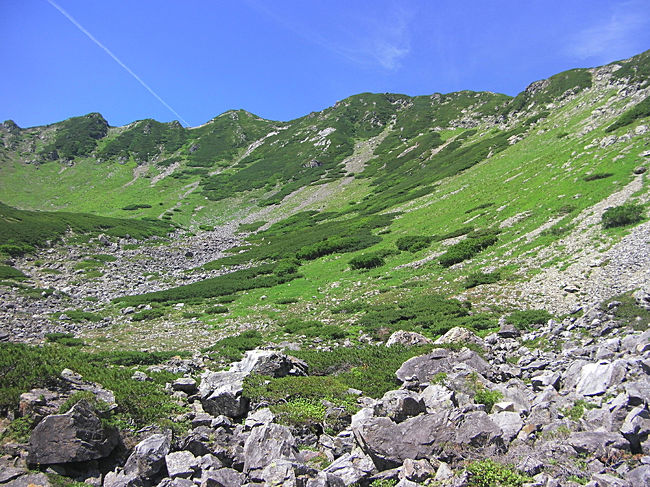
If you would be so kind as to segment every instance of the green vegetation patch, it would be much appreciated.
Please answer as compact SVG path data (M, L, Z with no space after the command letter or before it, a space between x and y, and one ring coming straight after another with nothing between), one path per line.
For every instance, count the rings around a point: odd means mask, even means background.
M605 129L606 132L612 132L618 129L629 125L640 119L650 116L650 96L649 96L631 108L626 111L612 124Z
M328 351L303 350L290 353L308 363L310 377L322 377L341 390L352 388L360 390L365 394L375 398L380 397L386 392L400 386L394 374L405 361L415 356L427 353L431 350L433 346L405 347L398 346L388 347L380 347L371 345L352 347L341 347ZM323 393L314 388L313 394L317 397L326 398Z
M170 224L155 220L132 220L104 217L81 213L57 212L47 212L20 210L0 203L0 253L4 253L14 256L33 251L35 247L40 247L59 239L68 231L84 234L96 235L102 233L116 237L123 237L127 235L139 239L157 235L162 237L174 229Z
M529 310L518 310L511 313L506 317L506 322L513 325L517 328L523 330L531 329L535 325L542 325L547 323L549 319L554 318L551 314L545 310L537 309L531 309Z
M241 359L245 351L252 350L262 345L265 341L259 331L255 330L247 330L237 335L224 338L216 342L213 346L202 349L202 353L209 353L211 359L220 361L226 363L237 361Z
M430 337L442 335L452 328L458 326L466 327L476 332L496 328L496 320L494 316L484 313L477 313L470 315L471 304L439 295L423 295L393 303L371 305L364 308L365 313L357 319L357 323L367 332L378 338L386 338L396 330L416 331Z
M122 303L127 306L159 302L184 302L190 300L198 300L228 295L241 291L259 288L267 288L290 281L295 278L296 274L287 274L279 277L275 272L277 264L264 264L257 267L235 271L231 273L190 284L165 290L138 295L125 296L113 299L113 302Z
M400 238L396 241L396 245L399 250L403 251L416 252L423 249L427 248L431 243L434 237L426 236L406 236Z
M485 460L476 461L470 464L466 469L470 474L469 487L520 487L525 483L530 482L532 479L521 472L511 465L502 464L490 459L483 459Z
M63 369L68 368L80 374L87 380L100 383L106 388L114 392L118 406L117 415L124 426L137 428L161 421L178 411L178 407L164 390L164 382L170 378L166 376L159 381L147 382L134 381L131 377L134 371L127 366L134 365L134 360L122 360L127 352L100 354L86 353L70 347L63 347L57 344L47 344L43 346L31 346L22 344L2 343L0 347L0 411L17 410L20 394L36 387L52 387L56 385ZM150 362L158 362L169 355L151 355ZM115 361L121 361L127 367L115 366ZM142 352L134 352L136 357Z
M80 117L73 117L57 124L57 129L53 142L44 147L41 151L47 159L52 160L60 158L69 160L79 156L84 156L89 154L95 149L98 140L106 136L108 129L108 122L98 113L93 113Z
M640 222L643 218L644 214L644 207L640 205L629 203L620 206L609 208L602 214L602 224L604 228L620 227L629 225Z
M650 311L638 305L633 295L633 291L613 297L600 307L606 311L614 314L616 320L639 331L646 331L650 326ZM615 302L620 304L614 305L610 305ZM612 307L608 310L608 305Z
M463 285L467 289L479 286L479 285L497 283L501 278L501 273L499 270L487 273L481 272L475 272L468 275L465 279Z
M20 270L5 264L0 264L0 279L24 279L28 277Z
M121 210L132 211L140 209L152 208L152 206L148 204L129 204L131 205L124 206Z
M497 232L491 233L476 232L469 234L467 238L449 247L447 251L437 259L443 267L449 267L453 265L464 261L470 259L486 248L494 244L498 241Z

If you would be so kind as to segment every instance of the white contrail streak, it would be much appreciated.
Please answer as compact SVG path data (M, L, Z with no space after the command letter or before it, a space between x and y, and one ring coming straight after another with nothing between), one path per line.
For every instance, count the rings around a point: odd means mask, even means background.
M163 105L177 117L182 122L187 126L190 126L183 118L150 87L135 73L111 51L97 39L67 12L60 6L52 0L45 0L55 8L99 47L103 50L116 62L134 78L147 90Z

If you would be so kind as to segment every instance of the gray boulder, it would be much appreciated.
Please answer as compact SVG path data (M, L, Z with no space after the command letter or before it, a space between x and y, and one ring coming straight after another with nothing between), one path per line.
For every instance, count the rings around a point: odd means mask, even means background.
M223 468L218 470L204 471L202 474L200 481L200 487L239 487L244 484L245 475L231 468Z
M434 415L420 415L398 424L385 417L379 417L371 418L352 427L357 443L367 455L371 457L378 469L383 470L398 467L408 458L416 460L436 456L440 454L445 445L451 445L456 439L455 429L448 423L446 414L438 414Z
M205 411L215 416L222 415L234 418L238 418L244 415L248 409L249 399L242 396L243 390L243 381L248 374L244 372L231 372L227 371L213 372L208 370L202 374L199 390L202 405Z
M470 330L463 327L453 327L435 341L434 344L464 344L469 343L481 346L482 347L485 345L482 339Z
M591 396L604 394L610 386L620 383L625 375L625 368L620 364L615 362L611 363L607 361L600 361L596 363L588 363L582 366L576 388L576 393L585 396Z
M82 400L65 414L47 416L36 427L30 436L29 445L28 464L52 464L87 461L108 457L119 442L119 435L116 429L104 428L101 421L87 401Z
M165 464L165 456L169 453L171 440L170 435L158 434L154 434L137 444L127 461L124 468L124 473L129 476L149 478L157 474Z
M399 473L399 479L406 479L413 482L422 482L435 476L436 470L427 459L422 459L418 460L406 459L405 460Z
M199 471L199 461L190 451L178 451L167 454L165 458L166 467L170 478L178 478L176 477L187 478L192 477L195 473Z
M424 400L417 394L411 391L401 389L386 392L380 401L380 403L377 407L378 411L375 414L386 416L398 423L403 421L409 417L417 416L419 414L426 412L426 408Z
M490 419L502 430L502 436L504 441L508 443L514 439L519 433L523 427L523 421L518 412L503 411L495 413L489 415Z
M446 373L450 372L452 368L452 364L449 359L451 352L445 349L434 349L431 353L424 355L414 357L404 362L396 372L397 379L401 382L410 382L414 381L421 382L427 382L435 375L442 372Z
M276 377L283 377L289 375L306 375L308 368L307 364L303 361L286 355L280 352L267 350L252 350L247 352L242 360L233 364L230 370L233 372L242 372L248 374L252 373Z
M637 406L627 415L620 429L621 434L629 441L633 453L642 453L643 448L642 444L646 442L650 434L650 413L647 408L641 406Z
M419 395L423 399L427 412L432 413L438 410L446 410L454 408L456 406L455 393L446 387L438 384L431 384L424 389Z
M392 334L386 342L386 346L389 347L396 345L400 345L408 347L413 346L423 345L433 343L432 340L416 332L406 331L402 330L398 330Z
M192 394L197 391L197 385L196 380L190 377L181 377L177 379L172 383L172 389L175 391L181 391L190 394Z
M621 434L602 431L585 431L571 434L566 442L579 454L587 454L599 457L608 456L612 450L630 451L630 447L629 443Z
M6 483L0 484L4 487L51 487L52 485L49 480L47 476L43 473L29 473L16 478L11 480Z
M358 450L354 450L350 453L347 453L338 458L331 464L322 471L326 474L335 476L341 479L345 486L349 486L369 477L373 473L377 471L372 459Z
M292 486L305 485L309 479L315 478L319 474L317 470L306 465L288 460L273 460L262 470L262 475L265 485L274 486Z
M500 427L483 411L474 411L464 415L461 419L455 430L455 441L458 446L462 446L474 448L481 448L491 446L502 447L503 443L502 439L503 433Z
M650 465L642 465L635 468L626 473L626 478L632 486L645 486L650 485Z
M244 471L252 481L263 481L262 470L273 460L278 460L282 459L291 460L298 460L298 452L295 440L289 429L283 426L275 424L269 424L253 428L244 445Z
M311 479L307 480L305 487L345 487L345 482L339 477L335 475L323 472L319 472L316 477Z

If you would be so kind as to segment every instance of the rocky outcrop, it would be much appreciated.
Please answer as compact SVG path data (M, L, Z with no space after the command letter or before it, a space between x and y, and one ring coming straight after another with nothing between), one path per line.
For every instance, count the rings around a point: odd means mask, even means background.
M81 400L70 411L64 414L46 416L36 427L30 437L28 462L32 464L39 464L44 465L87 461L107 457L119 443L119 436L116 429L105 427L88 402Z

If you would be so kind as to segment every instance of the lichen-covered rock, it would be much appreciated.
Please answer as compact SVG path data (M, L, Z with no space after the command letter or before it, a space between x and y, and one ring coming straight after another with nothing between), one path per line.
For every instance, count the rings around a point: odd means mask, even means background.
M244 445L244 471L252 481L263 481L262 472L265 467L273 460L298 460L299 458L296 442L293 436L287 427L275 424L268 424L253 428Z

